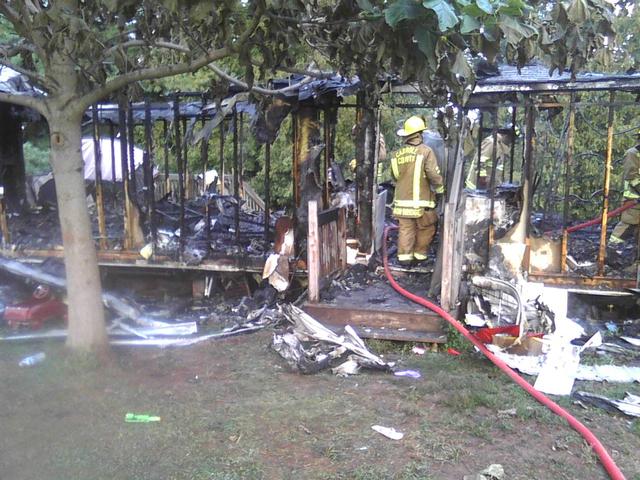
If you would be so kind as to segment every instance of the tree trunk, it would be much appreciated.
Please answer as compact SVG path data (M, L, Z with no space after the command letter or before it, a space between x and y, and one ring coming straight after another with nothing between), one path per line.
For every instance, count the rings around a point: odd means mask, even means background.
M59 215L63 242L67 284L69 311L67 344L71 349L96 353L104 352L108 347L104 312L101 295L101 284L89 213L87 206L81 151L81 114L72 113L63 107L51 109L55 113L48 119L51 136L51 162L56 186Z

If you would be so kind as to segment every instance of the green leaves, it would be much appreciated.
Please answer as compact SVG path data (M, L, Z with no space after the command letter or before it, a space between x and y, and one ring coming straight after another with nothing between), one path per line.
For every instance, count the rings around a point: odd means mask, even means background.
M482 26L481 22L476 18L465 13L462 17L462 21L460 31L463 34L467 34L477 30L479 31Z
M525 39L527 39L537 34L536 30L529 26L520 22L513 17L506 15L501 15L498 24L504 35L507 42L513 45L516 45Z
M478 8L487 14L492 14L494 13L494 9L492 3L488 0L476 0L476 4Z
M414 0L400 0L391 4L385 11L385 21L390 27L395 29L398 24L405 20L414 20L424 16L425 12L421 5Z
M423 24L416 27L414 33L414 37L417 42L419 50L424 54L428 61L430 67L434 70L437 68L437 61L435 53L438 37L436 33L427 28Z
M453 7L446 0L426 0L422 2L424 7L433 11L437 14L439 29L443 33L457 25L459 21L457 14Z

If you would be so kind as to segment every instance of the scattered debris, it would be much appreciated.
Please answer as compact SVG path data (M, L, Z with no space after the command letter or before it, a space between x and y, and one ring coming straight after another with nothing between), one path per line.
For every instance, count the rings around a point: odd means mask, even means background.
M352 352L343 363L333 368L334 373L341 375L351 375L357 373L361 367L384 370L390 370L395 364L391 362L386 362L380 357L369 351L364 343L350 326L345 326L343 335L338 335L324 326L300 309L292 305L283 305L282 314L293 325L283 331L273 333L272 348L282 356L292 368L306 374L314 373L329 367L343 357L347 351Z
M144 423L157 422L161 421L161 417L145 414L125 413L125 423Z
M413 370L403 370L399 371L394 371L394 376L403 377L407 377L416 379L421 378L421 374L419 371Z
M517 414L517 409L515 408L508 408L510 409L500 410L496 413L498 418L502 418L515 417Z
M575 374L575 380L600 381L607 381L613 383L625 383L640 382L640 367L609 365L579 365ZM487 348L510 367L528 375L537 376L541 371L545 356L541 355L536 357L510 354L503 351L499 347L492 345L487 345Z
M392 440L399 440L403 438L404 434L398 431L391 427L386 427L378 425L373 425L371 428L377 432Z
M416 345L412 348L412 353L419 355L423 355L426 353L426 349L424 346L420 346Z
M505 472L503 466L499 464L492 464L477 474L473 475L466 475L462 478L465 480L503 480L505 477Z
M637 347L640 347L640 338L636 338L624 336L621 336L620 338L625 341Z
M21 360L18 365L21 367L32 366L37 364L40 363L45 360L46 356L47 355L43 352L38 352L38 353L26 357Z
M574 392L574 396L581 401L612 412L622 413L628 416L636 417L640 417L640 396L631 394L627 392L625 397L621 400L612 399L605 396L590 393L582 391Z
M454 349L450 347L448 348L447 349L447 354L454 356L458 356L462 354L461 353L455 349Z

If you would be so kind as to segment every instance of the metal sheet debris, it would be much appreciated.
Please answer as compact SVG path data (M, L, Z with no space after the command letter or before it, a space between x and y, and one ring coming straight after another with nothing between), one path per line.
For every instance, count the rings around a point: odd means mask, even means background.
M605 396L590 393L582 391L575 392L574 397L581 401L606 410L626 414L624 415L635 417L640 417L640 396L626 392L626 396L621 400L612 399Z
M275 332L272 341L272 348L282 356L292 368L306 374L320 371L333 365L347 353L351 352L346 361L332 369L335 374L344 376L356 374L361 367L384 370L391 370L395 363L384 360L370 351L351 326L346 326L342 335L337 334L325 327L296 306L287 304L281 307L283 315L292 325L283 331Z
M575 380L600 381L607 381L613 383L625 383L640 382L640 367L636 367L612 365L579 365L576 371ZM524 356L509 354L502 351L499 347L492 345L487 345L487 348L510 367L528 375L536 376L540 373L544 359L544 355L536 356Z
M587 348L596 347L602 343L602 338L600 332L594 335L582 346L576 346L570 343L566 343L556 337L556 341L551 342L551 348L547 353L533 388L544 393L556 395L570 395L572 390L579 366L580 362L580 353Z

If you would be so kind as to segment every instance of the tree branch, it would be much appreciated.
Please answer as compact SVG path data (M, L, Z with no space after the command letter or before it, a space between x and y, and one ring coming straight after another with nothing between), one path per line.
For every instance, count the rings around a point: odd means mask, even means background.
M176 64L145 68L120 75L109 81L103 86L94 90L80 98L77 102L78 108L85 110L91 105L108 95L132 83L145 80L151 80L180 74L193 72L205 66L214 61L219 60L229 55L231 51L227 48L221 48L209 52L198 59Z
M42 97L35 97L27 95L9 94L11 93L0 92L0 102L3 102L30 108L36 111L44 116L47 110L44 98Z
M309 83L315 79L312 77L306 77L297 83L281 89L269 89L253 86L250 89L248 84L228 74L214 64L209 64L208 68L221 78L229 82L239 86L243 89L265 95L274 95L283 94L295 90L308 83Z
M22 23L20 16L17 11L16 11L6 4L6 2L2 2L0 5L0 11L14 26L18 23Z

